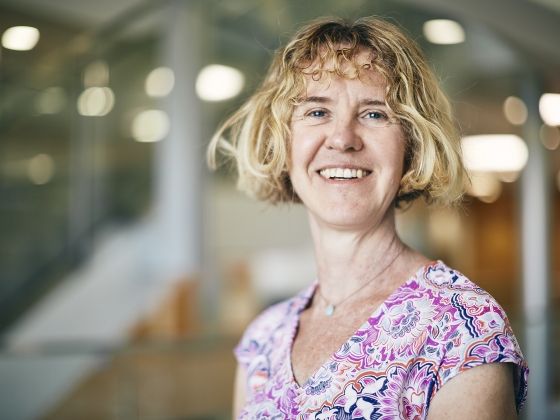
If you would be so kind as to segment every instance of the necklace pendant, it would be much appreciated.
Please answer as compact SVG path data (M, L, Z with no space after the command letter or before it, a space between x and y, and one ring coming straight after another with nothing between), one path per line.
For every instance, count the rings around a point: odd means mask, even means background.
M334 308L333 304L329 304L325 309L325 314L326 316L330 316L334 313L335 307Z

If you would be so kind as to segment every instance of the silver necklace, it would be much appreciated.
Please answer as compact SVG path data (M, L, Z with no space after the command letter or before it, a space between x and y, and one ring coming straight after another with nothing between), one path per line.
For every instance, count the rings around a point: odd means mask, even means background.
M364 288L377 278L390 267L403 251L405 247L403 246L394 258L378 273L370 280L351 294L340 301L338 303L334 304L330 302L323 296L319 286L317 290L322 299L328 304L324 311L326 316L332 316L335 310L335 308Z

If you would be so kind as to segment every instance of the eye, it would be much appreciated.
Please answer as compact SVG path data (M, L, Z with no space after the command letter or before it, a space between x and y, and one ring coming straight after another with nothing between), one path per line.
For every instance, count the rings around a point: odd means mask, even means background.
M326 112L322 110L313 110L307 115L314 117L322 117L326 116Z
M376 111L371 111L366 114L366 118L382 120L388 118L383 113Z

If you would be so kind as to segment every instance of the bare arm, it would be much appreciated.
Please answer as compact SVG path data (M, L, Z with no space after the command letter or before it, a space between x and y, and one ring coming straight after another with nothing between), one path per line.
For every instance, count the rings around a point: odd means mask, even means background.
M512 420L517 419L513 385L513 363L491 363L478 366L462 372L447 383L436 393L429 407L428 420Z
M233 411L232 415L234 420L238 418L240 414L242 409L246 404L246 386L247 374L245 370L242 366L238 364L235 377L234 389L233 402Z

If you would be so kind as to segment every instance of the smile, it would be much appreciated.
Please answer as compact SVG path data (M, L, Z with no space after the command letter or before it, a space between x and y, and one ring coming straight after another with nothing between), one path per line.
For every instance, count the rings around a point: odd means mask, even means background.
M372 172L370 171L360 169L338 168L329 168L317 172L325 178L330 179L328 178L343 179L362 178L370 174Z

